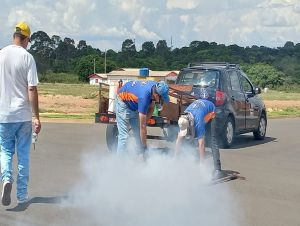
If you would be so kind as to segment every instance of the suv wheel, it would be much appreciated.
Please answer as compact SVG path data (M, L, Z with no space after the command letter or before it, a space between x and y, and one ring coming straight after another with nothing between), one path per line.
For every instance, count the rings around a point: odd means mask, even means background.
M232 117L228 117L227 122L226 120L224 131L222 135L222 144L223 148L230 148L233 143L234 139L235 129L233 119Z
M117 150L118 136L118 130L117 125L108 124L106 130L106 140L107 146L110 152L115 152Z
M267 122L266 117L263 113L260 118L259 125L256 131L253 132L254 138L258 140L263 140L265 138L266 132Z

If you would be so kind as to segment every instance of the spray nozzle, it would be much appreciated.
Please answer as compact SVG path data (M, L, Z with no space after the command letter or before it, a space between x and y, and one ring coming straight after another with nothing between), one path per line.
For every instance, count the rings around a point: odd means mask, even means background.
M162 111L163 107L160 103L156 103L156 107L158 111Z
M38 138L38 134L34 132L32 135L32 144L35 144L36 143Z
M35 145L38 139L38 134L34 132L33 131L32 138L32 143L35 151Z

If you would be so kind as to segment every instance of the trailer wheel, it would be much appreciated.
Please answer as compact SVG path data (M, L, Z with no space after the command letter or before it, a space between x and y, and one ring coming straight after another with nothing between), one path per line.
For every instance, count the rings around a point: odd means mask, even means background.
M114 125L108 124L106 130L106 141L108 149L111 152L116 152L117 148L118 138L118 130L117 125Z

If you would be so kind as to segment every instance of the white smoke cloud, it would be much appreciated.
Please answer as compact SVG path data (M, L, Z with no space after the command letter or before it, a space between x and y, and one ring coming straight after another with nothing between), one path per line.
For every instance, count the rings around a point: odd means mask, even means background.
M82 176L78 178L78 184L71 193L71 198L64 208L76 208L80 213L80 217L71 220L73 225L137 226L179 226L186 225L190 226L207 225L213 226L226 225L236 226L240 220L236 218L240 212L235 204L229 188L225 183L217 185L210 185L212 169L208 166L202 167L190 156L184 156L181 158L175 159L167 155L151 154L147 162L142 162L132 158L102 155L98 153L91 153L84 156L82 163Z

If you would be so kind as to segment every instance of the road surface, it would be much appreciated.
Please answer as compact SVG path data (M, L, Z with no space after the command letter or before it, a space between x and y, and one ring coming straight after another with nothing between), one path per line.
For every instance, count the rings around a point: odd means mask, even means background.
M254 141L251 133L239 136L235 145L230 149L220 151L224 170L239 172L240 178L215 186L227 186L233 198L234 205L239 209L236 225L284 225L295 226L300 225L300 135L300 118L294 119L281 119L269 120L267 136L264 141ZM101 125L91 124L44 123L36 148L31 154L31 173L29 189L31 200L27 206L20 207L16 206L15 187L13 187L12 198L12 204L8 207L0 206L0 225L82 225L85 221L87 215L77 208L71 205L66 207L64 203L69 196L74 185L82 182L82 155L90 153L103 153L107 151L105 144L105 126ZM114 225L107 222L102 225ZM97 206L92 210L98 212ZM101 210L98 215L101 216Z

